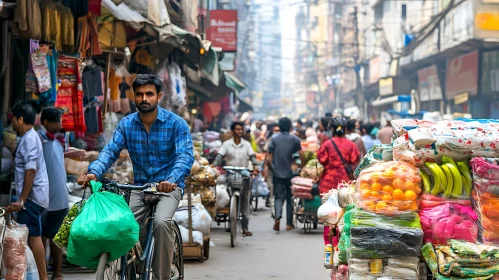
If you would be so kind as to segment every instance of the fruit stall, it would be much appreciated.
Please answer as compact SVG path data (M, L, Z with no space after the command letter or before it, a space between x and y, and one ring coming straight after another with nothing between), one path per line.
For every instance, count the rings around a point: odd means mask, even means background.
M499 122L492 120L459 120L434 122L406 119L391 121L394 132L392 145L375 145L361 161L355 173L357 177L356 181L341 184L337 189L323 195L323 203L318 211L319 219L332 229L332 246L325 247L325 267L331 269L331 279L426 279L430 277L437 279L499 279ZM349 192L353 193L350 201L345 198Z

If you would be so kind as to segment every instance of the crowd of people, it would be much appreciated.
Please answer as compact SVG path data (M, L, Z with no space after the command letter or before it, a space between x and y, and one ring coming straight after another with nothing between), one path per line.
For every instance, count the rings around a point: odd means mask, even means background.
M269 187L270 194L267 198L266 207L272 208L273 227L274 231L280 231L280 221L283 217L284 206L286 210L286 230L293 230L293 208L291 188L291 179L298 174L293 168L297 154L301 160L302 168L305 163L301 142L318 143L320 147L317 153L317 159L324 167L324 171L321 177L315 179L319 186L320 193L324 193L337 186L340 182L353 179L353 172L363 156L376 144L390 144L393 132L389 123L380 129L380 123L365 123L361 121L340 116L334 116L330 113L321 118L308 120L298 119L294 123L288 118L282 118L278 122L258 120L253 122L235 122L231 127L233 138L225 142L217 158L215 165L221 165L223 158L231 165L247 168L250 161L256 166L254 153L266 153L266 158L262 168L263 175ZM248 180L245 187L247 195L242 197L243 209L243 236L250 236L253 234L248 230L249 210L249 192L250 185ZM324 239L328 243L329 229L325 228Z

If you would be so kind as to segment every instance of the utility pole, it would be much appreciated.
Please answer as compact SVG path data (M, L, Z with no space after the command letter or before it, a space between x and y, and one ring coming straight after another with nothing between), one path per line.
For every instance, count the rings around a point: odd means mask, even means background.
M355 48L354 53L354 60L355 64L354 69L356 76L356 92L358 92L361 90L362 84L361 85L359 58L359 36L358 17L358 13L357 6L354 7L353 17L353 21L355 30L355 34L354 38L355 42L354 44Z

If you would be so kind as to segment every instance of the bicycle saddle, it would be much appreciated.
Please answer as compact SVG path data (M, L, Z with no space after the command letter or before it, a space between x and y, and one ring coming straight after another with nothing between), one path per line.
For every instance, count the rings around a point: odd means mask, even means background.
M146 205L156 206L159 202L160 200L160 196L151 194L146 194L143 199L143 203Z

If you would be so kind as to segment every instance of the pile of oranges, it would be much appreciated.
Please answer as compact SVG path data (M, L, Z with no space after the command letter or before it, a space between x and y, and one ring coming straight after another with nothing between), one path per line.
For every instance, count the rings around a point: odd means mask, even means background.
M392 215L418 210L418 197L421 193L421 178L419 174L419 170L414 166L405 162L390 161L386 162L378 163L364 170L360 175L358 179L357 192L357 197L358 205L365 210L379 214Z

